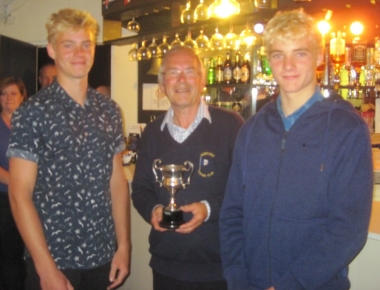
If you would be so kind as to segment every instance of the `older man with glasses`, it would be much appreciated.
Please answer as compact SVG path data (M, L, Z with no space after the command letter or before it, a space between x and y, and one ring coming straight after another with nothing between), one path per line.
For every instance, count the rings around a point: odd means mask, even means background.
M227 284L223 278L219 246L219 233L218 222L219 212L224 195L227 177L232 159L232 154L235 138L243 120L237 113L209 106L200 97L205 84L204 69L200 60L192 49L184 47L175 47L168 52L163 59L158 78L160 90L170 99L171 106L166 113L147 125L142 136L132 188L132 196L134 205L143 218L153 226L149 237L151 257L150 265L153 270L153 282L155 290L162 289L168 290L175 289L227 289ZM184 223L177 228L166 228L163 224L163 209L169 202L169 192L155 181L152 165L156 159L160 159L163 165L191 162L194 166L189 185L183 188L175 195L176 203L183 212Z

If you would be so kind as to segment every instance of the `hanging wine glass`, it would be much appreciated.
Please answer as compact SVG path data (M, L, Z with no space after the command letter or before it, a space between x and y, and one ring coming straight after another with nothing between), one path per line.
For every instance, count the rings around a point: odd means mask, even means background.
M197 50L197 46L196 42L192 39L191 32L192 31L188 31L188 33L186 37L184 43L183 41L183 46L185 46L194 49L192 50Z
M137 51L137 60L142 61L140 60L145 60L149 59L148 57L146 45L146 41L144 40L142 41L142 45Z
M178 33L176 33L174 41L171 43L171 46L172 48L176 46L182 46L182 42L179 37Z
M219 49L217 50L219 50L223 48L223 35L218 32L218 28L215 29L215 34L212 35L210 39L210 48L213 50Z
M170 45L167 42L167 36L163 36L163 41L158 47L158 55L159 57L163 57L170 49Z
M158 57L158 47L155 40L156 40L153 36L152 43L148 46L147 51L147 55L149 59L153 57L154 59L154 57Z
M203 49L205 50L209 48L209 40L207 36L205 36L203 30L202 31L201 29L200 34L195 40L196 43L198 47L198 49L202 50Z
M233 32L233 27L231 24L230 29L230 31L224 36L223 43L224 48L229 49L239 50L239 36Z
M185 24L189 24L194 22L194 11L191 7L191 1L187 1L186 8L182 11L181 16L181 23Z
M137 43L133 43L133 47L132 48L128 53L128 57L130 61L137 61L137 45L138 45Z
M256 37L253 31L251 30L250 26L247 22L246 27L241 33L240 36L240 45L242 46L246 46L246 48L248 48L255 43Z
M127 29L130 31L138 33L140 30L140 24L136 21L134 15L132 19L132 20L127 23Z
M197 21L202 21L207 20L209 19L208 14L208 7L205 3L204 5L204 0L200 0L200 2L196 7L194 11L194 20Z

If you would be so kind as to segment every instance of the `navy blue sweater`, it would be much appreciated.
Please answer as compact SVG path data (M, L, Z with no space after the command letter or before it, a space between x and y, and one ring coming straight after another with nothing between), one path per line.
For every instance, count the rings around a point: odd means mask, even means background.
M152 255L150 266L157 272L169 277L185 281L216 281L223 280L219 244L219 236L218 219L232 158L234 142L239 129L243 121L237 114L213 107L209 107L212 123L204 119L186 140L180 144L172 138L166 126L162 132L160 128L163 116L146 126L141 140L132 188L132 197L134 206L145 220L150 223L153 207L159 204L168 205L169 201L169 193L165 188L161 188L155 180L152 168L153 161L158 158L162 160L161 165L174 164L179 164L183 165L185 161L191 161L194 165L194 172L191 178L190 185L176 193L176 201L179 206L201 201L207 200L211 209L211 215L209 220L189 234L181 234L169 231L164 233L156 231L152 228L149 239L150 243L150 251ZM184 218L186 222L191 219L191 213L185 213Z
M366 240L372 201L372 161L369 131L361 117L347 101L331 101L325 100L316 103L305 112L286 133L275 103L270 103L244 124L237 138L234 151L234 158L230 173L225 197L220 216L221 250L224 272L230 289L236 290L251 289L266 289L272 286L277 290L318 289L349 289L347 266L362 248Z

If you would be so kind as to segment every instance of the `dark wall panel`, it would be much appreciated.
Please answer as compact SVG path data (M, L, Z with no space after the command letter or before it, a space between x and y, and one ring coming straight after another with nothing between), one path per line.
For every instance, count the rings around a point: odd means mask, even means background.
M110 86L111 84L111 45L97 45L96 48L94 62L93 66L89 74L89 84L91 87L95 88L101 85ZM38 49L38 70L46 63L54 61L48 56L46 48L43 47Z
M28 43L20 41L4 36L0 36L0 78L12 76L22 79L25 84L27 90L28 96L32 95L36 92L37 88L37 79L36 70L37 62L36 57L37 51L36 47Z

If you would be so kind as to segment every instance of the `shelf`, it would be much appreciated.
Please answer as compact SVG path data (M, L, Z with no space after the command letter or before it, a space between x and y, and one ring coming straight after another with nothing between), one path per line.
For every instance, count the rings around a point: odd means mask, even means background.
M206 21L201 21L189 24L180 24L177 26L171 26L168 22L169 17L169 12L161 13L166 15L166 17L158 19L161 23L161 25L151 25L150 29L145 29L145 31L141 31L136 35L109 40L104 42L105 44L120 45L125 45L132 44L135 42L140 42L143 40L150 40L154 37L161 40L163 36L173 37L177 33L182 39L190 31L194 38L199 35L200 30L203 30L205 34L210 38L215 32L215 28L218 28L220 33L224 35L229 31L231 25L233 25L235 33L238 34L244 29L247 22L266 22L277 12L273 8L262 12L255 12L239 15L225 19L210 19ZM141 27L143 27L145 22L155 22L155 15L151 14L148 19L140 18L139 22ZM157 18L160 17L157 13Z

